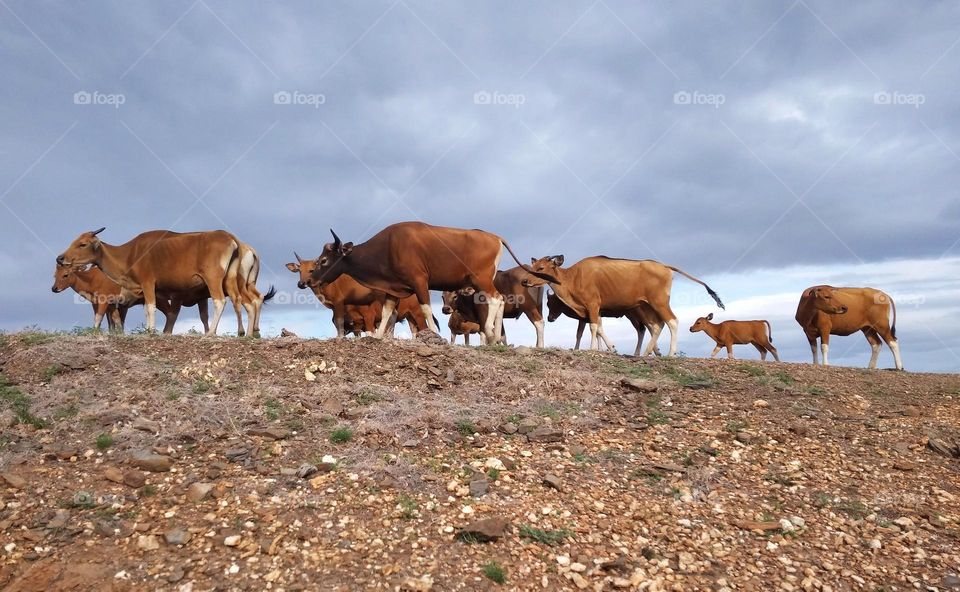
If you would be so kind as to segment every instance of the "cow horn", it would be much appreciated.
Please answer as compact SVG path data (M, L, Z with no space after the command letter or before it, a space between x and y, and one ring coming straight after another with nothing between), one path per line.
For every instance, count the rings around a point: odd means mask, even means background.
M294 250L295 257L298 263L302 263L302 259Z
M105 227L102 227L99 229L91 232L92 235L96 235L100 233L105 230Z
M339 246L342 242L339 236L331 229L330 230L335 242L335 245Z

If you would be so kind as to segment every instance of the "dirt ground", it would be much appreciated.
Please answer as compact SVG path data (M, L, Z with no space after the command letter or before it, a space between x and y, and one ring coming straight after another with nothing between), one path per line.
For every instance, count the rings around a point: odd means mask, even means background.
M950 590L960 585L960 376L823 368L797 364L691 359L636 359L609 354L499 347L469 348L425 340L403 341L78 336L22 333L0 336L0 588L7 590L557 590Z

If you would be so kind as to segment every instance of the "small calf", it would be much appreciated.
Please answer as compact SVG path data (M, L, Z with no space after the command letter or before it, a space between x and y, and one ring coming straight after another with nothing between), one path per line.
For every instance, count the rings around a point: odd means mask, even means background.
M761 360L765 360L768 352L773 354L775 360L779 361L778 352L772 344L772 330L768 321L764 320L742 321L730 320L712 324L713 315L711 312L708 316L699 318L690 328L690 332L704 331L717 344L710 357L715 358L719 351L726 347L729 359L733 359L733 344L752 344L760 352Z

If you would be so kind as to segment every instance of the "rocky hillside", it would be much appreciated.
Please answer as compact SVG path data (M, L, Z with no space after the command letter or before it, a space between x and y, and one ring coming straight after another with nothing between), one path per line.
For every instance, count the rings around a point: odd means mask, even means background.
M26 333L0 337L0 588L7 590L536 590L946 590L960 586L960 377L735 361L676 359L637 360L613 355L552 350L452 347L436 341L347 341L206 339L198 337L85 337Z

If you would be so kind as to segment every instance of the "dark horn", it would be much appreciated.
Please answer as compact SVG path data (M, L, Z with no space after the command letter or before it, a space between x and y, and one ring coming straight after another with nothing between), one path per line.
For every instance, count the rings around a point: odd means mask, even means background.
M101 228L97 230L92 232L91 234L96 235L100 233L105 230L105 227L101 227Z
M342 244L342 242L339 236L331 229L330 230L335 242L336 245Z
M295 256L298 263L300 263L303 261L301 257L294 251Z

